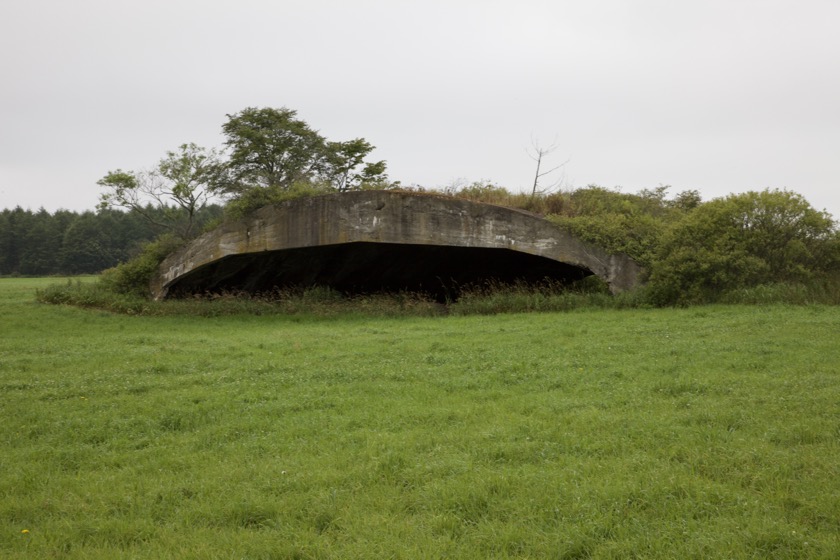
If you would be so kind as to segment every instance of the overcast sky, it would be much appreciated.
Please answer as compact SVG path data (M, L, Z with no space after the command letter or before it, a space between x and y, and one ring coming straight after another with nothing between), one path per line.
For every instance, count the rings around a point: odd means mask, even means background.
M803 194L814 206L840 218L840 8L838 0L473 0L141 0L0 0L0 208L95 209L100 189L95 182L112 169L140 170L151 167L167 152L186 142L218 148L225 116L249 107L287 107L332 141L363 137L377 147L373 157L387 160L391 179L432 188L486 179L514 190L529 188L535 165L526 152L534 139L544 146L557 145L547 164L565 164L564 188L596 184L629 192L670 184L676 192L696 188L705 200L735 192L783 187Z

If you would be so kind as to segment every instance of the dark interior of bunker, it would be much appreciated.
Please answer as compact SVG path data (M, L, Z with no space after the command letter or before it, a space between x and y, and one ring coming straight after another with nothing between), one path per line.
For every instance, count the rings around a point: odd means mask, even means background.
M194 270L169 287L169 297L177 297L228 292L266 293L279 289L327 286L349 295L402 292L423 293L440 302L455 301L464 289L492 284L538 283L571 284L593 274L585 269L542 257L508 249L356 242L342 244L233 255Z

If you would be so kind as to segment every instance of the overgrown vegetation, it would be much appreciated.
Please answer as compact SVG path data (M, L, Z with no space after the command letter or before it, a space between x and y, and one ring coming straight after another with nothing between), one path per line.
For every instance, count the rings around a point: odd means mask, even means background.
M202 295L191 298L160 301L154 301L135 290L127 289L116 290L94 279L78 280L71 279L62 284L53 284L36 290L36 298L39 302L90 308L128 315L213 317L236 315L290 315L324 317L349 316L353 315L386 317L399 316L429 316L447 314L450 310L421 294L402 293L394 294L374 294L349 297L327 287L320 287L280 290L265 294L253 294L244 292Z
M834 221L826 214L815 210L799 195L786 191L766 191L732 195L703 204L674 224L661 236L656 260L652 264L650 281L656 301L687 303L712 301L733 291L752 288L766 284L788 284L799 285L830 280L840 265L840 240Z
M3 335L0 339L0 412L0 556L5 559L218 558L696 558L834 558L840 555L840 446L839 306L712 306L684 309L611 310L484 317L385 318L239 314L227 317L129 317L62 306L33 305L30 294L53 280L0 279Z
M131 295L146 299L149 295L149 285L161 262L171 253L183 245L183 240L171 235L164 235L145 245L138 256L113 268L104 271L101 277L99 289L116 294Z
M812 208L802 196L786 190L749 191L702 203L697 191L685 191L669 199L666 187L629 194L594 186L536 197L513 194L495 185L475 184L451 193L455 196L539 212L559 226L586 240L612 251L627 254L647 269L649 276L642 300L651 305L669 305L738 300L740 294L773 286L788 286L787 290L773 289L774 293L808 293L808 299L828 303L840 303L840 231L830 215Z
M42 303L71 305L133 315L165 316L188 315L204 317L243 314L268 315L304 315L322 317L349 316L354 315L388 317L404 316L479 315L516 312L537 312L566 311L584 308L625 308L643 305L632 293L612 297L598 280L590 280L571 290L567 287L553 284L533 285L512 285L490 284L466 289L457 301L442 304L421 293L382 293L348 296L327 287L277 289L270 293L254 294L244 292L200 295L190 298L151 302L146 296L150 268L132 266L108 271L101 282L91 278L86 281L72 280L38 289L35 298Z

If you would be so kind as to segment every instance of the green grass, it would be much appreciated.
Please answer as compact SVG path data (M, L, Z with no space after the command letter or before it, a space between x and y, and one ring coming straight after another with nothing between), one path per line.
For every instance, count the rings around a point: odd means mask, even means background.
M255 558L837 558L840 548L840 308L824 306L716 306L682 309L582 310L558 313L430 317L313 316L309 315L133 316L34 302L34 291L56 280L0 278L0 558Z

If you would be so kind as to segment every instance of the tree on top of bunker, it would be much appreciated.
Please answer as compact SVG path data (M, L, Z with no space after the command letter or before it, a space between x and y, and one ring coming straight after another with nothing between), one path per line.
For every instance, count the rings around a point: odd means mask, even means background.
M152 170L137 172L118 169L107 174L97 183L106 190L100 197L99 209L118 208L140 215L163 232L173 234L184 240L192 239L199 230L199 218L202 211L217 197L212 184L213 177L219 164L219 155L214 149L206 149L191 143L182 145L175 151L169 151Z
M228 121L222 126L229 158L217 167L213 188L229 198L232 213L241 215L257 208L303 194L317 194L323 192L342 192L364 188L383 188L391 186L386 173L387 166L384 161L365 161L375 147L363 138L340 142L329 141L297 116L297 112L287 108L247 108L228 117Z

